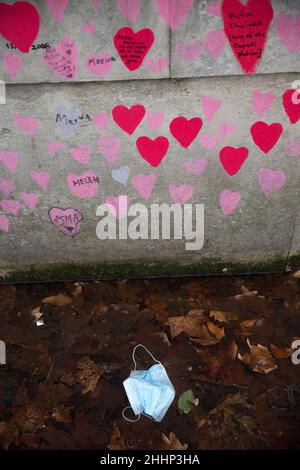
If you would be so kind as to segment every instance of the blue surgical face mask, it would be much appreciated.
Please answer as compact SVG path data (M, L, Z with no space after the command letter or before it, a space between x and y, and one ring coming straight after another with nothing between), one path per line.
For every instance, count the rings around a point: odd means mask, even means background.
M133 422L138 420L141 414L151 417L156 421L160 422L163 418L169 408L175 397L175 391L171 382L163 365L158 361L154 357L144 345L138 344L133 351L133 360L135 367L128 378L123 383L131 407L135 415L138 415L138 418L134 420L127 418L124 413L130 407L126 407L123 411L123 417L127 420ZM154 365L147 370L136 370L135 352L138 347L143 347L157 364Z

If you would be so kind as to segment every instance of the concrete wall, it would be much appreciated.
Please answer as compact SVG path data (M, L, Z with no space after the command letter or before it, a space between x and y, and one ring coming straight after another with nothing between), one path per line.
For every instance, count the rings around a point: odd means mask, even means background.
M134 275L151 275L279 270L298 265L300 246L299 188L300 119L292 124L282 104L282 96L300 76L300 2L272 0L273 14L264 51L254 73L246 73L236 59L225 35L219 1L177 0L71 1L32 1L40 15L40 30L28 54L13 48L7 39L0 37L0 78L6 82L6 105L1 105L0 122L0 280L44 279ZM205 204L205 240L202 250L186 251L184 240L99 240L96 235L97 218L95 209L109 197L127 195L131 204L174 203L174 185L176 193L183 193L187 203ZM123 64L112 37L126 25L136 32L147 27L154 33L154 40L141 65L132 71ZM157 167L152 167L140 154L135 141L141 136L166 137L169 142L168 153ZM169 130L170 121L179 116L200 117L203 123L200 132L187 148L182 147ZM274 147L265 154L254 142L249 128L258 121L282 124L283 131ZM120 128L112 117L112 110L119 105L130 107L137 104L144 105L147 114L131 135ZM230 154L224 168L220 162L220 152L227 146L248 148L248 157L234 176L228 173L228 159L239 158ZM249 18L263 22L258 28L260 36L268 21L266 1L257 0ZM59 224L55 216L70 215L79 217L78 213L84 218L69 237L66 227ZM262 147L273 137L271 129L265 128L259 136ZM100 181L74 185L87 171ZM156 181L151 193L148 179L136 178L151 174ZM300 105L290 103L290 109L298 119ZM18 21L18 15L14 12L9 21ZM42 49L37 46L47 43L51 48ZM225 0L232 12L232 0ZM81 145L88 152L80 154ZM57 209L73 209L63 213ZM147 189L151 195L145 199Z

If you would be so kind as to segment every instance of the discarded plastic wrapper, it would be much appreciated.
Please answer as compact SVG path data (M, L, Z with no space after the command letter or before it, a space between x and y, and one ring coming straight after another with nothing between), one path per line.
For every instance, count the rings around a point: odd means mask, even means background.
M132 356L135 367L128 378L123 383L130 405L124 409L122 415L128 421L134 422L139 420L141 414L151 418L158 422L162 420L175 397L175 390L171 382L163 365L158 361L154 357L144 345L138 344L133 351ZM154 365L147 370L136 370L135 350L139 347L143 347L157 364ZM138 419L130 419L125 416L125 410L131 407L134 413Z

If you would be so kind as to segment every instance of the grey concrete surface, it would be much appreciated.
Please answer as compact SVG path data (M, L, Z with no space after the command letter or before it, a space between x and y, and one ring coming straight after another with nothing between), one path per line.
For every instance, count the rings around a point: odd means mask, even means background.
M0 128L8 129L1 141L1 150L19 151L20 159L15 176L1 163L1 177L16 181L16 189L9 198L20 200L20 192L38 193L40 200L32 214L22 202L18 217L9 216L10 226L8 233L1 232L0 255L2 274L12 266L17 269L30 265L40 266L72 262L76 263L129 262L155 262L163 259L180 263L199 263L207 259L241 263L258 263L287 258L296 218L299 211L299 160L288 155L289 143L299 137L299 124L290 125L281 103L281 94L298 75L291 74L244 77L231 77L200 79L123 82L94 84L20 85L8 86L7 101L0 119ZM96 236L96 226L99 219L96 215L97 206L108 196L128 195L132 202L147 203L172 203L168 189L169 184L191 184L195 190L191 202L205 204L205 241L203 249L198 251L186 251L182 240L161 241L157 240L99 240ZM106 112L111 117L111 109L116 105L132 106L137 103L143 104L148 111L164 113L165 119L159 131L150 130L145 118L131 137L119 128L110 117L108 129L99 131L91 120L84 119L72 135L65 133L56 120L56 110L62 106L72 109L78 107L92 118L96 114ZM250 99L251 93L257 87L275 92L275 104L265 117L265 122L281 122L285 130L277 144L266 156L253 142L249 131L250 125L260 119L251 111ZM168 127L171 120L180 114L190 118L202 115L199 103L201 96L214 96L224 102L210 124L205 121L199 135L187 149L182 148L171 135ZM171 144L166 157L157 168L152 168L139 154L136 148L136 138L145 135L153 138L159 135L167 136ZM74 208L84 216L79 233L73 238L67 237L50 222L48 212L51 207ZM69 173L80 175L88 170L95 172L101 182L96 196L90 199L80 199L72 194L65 179ZM249 156L236 176L229 176L221 166L218 155L221 148L226 145L249 148ZM261 168L284 171L287 179L283 187L266 196L259 187L258 174ZM151 198L146 202L138 194L132 184L132 176L150 173L157 174L157 182ZM100 151L97 142L100 136L117 138L120 142L119 160L112 166L108 165ZM218 143L210 150L206 150L199 141L200 134L215 134L223 121L236 125L236 131ZM241 193L241 201L236 211L224 218L220 209L219 195L225 189ZM31 114L40 120L35 136L31 138L21 132L13 121L17 110L20 115ZM80 164L71 157L70 148L89 143L92 155L90 164ZM208 160L207 167L201 177L183 171L183 164L189 159L195 160L200 158ZM127 188L113 180L110 171L127 164L131 171ZM47 172L51 176L47 193L40 189L30 176L29 171ZM65 147L54 156L48 156L47 146L49 140L62 142Z

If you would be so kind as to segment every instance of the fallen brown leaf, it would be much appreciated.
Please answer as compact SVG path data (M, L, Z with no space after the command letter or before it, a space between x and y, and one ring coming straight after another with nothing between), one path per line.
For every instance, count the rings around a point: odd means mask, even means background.
M170 317L167 322L170 327L171 338L174 338L184 331L188 336L197 337L203 335L202 330L202 325L208 320L204 314L204 310L195 310L197 309L189 311L185 316L178 316Z
M127 447L124 440L122 437L118 427L116 423L114 421L113 426L112 433L110 443L106 446L111 450L128 450L128 445Z
M16 300L16 287L11 285L3 285L5 286L0 286L0 314L6 314L8 313L14 308Z
M84 387L81 393L83 395L89 392L93 392L96 388L97 384L100 379L102 371L100 366L92 361L87 357L83 357L85 358L80 359L77 364L77 368L80 369L76 376L79 383Z
M170 432L169 437L168 437L164 434L162 434L163 449L161 450L186 450L188 446L187 444L182 444L173 432Z
M43 303L53 305L57 307L62 307L71 304L73 300L72 299L69 295L60 293L54 296L50 296L43 299L42 300Z
M268 374L274 370L278 367L272 355L268 349L264 346L259 344L257 345L251 345L248 339L247 342L250 352L242 356L238 353L238 359L245 363L247 365L255 372L263 374Z
M271 351L273 355L276 359L285 359L291 356L292 352L292 350L291 348L283 347L277 347L276 345L272 344L270 346Z

